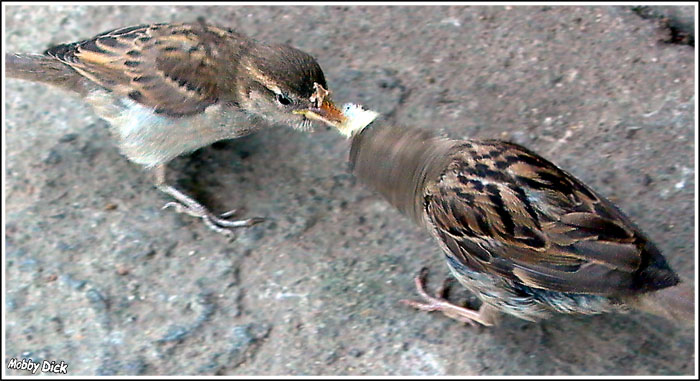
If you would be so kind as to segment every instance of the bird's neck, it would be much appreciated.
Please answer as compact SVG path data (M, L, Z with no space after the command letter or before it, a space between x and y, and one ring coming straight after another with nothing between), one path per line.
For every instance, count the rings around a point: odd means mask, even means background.
M388 123L379 118L353 136L350 157L350 162L356 177L383 195L391 204L420 225L423 224L422 214L424 189L430 181L436 181L449 163L449 152L456 143L452 140L441 138L427 130L406 127Z

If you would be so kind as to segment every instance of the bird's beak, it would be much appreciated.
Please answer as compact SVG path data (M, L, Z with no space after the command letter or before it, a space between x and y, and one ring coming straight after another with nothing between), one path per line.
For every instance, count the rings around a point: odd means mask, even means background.
M330 100L324 99L319 108L313 107L301 110L294 110L293 113L302 115L311 120L316 120L327 124L333 127L337 128L343 124L346 120L345 116Z

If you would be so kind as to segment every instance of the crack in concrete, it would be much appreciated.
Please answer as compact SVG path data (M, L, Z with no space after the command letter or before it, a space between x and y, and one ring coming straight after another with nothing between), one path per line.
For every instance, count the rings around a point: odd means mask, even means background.
M669 36L661 42L672 44L687 45L694 47L694 26L686 23L674 16L669 14L665 14L664 7L637 6L631 8L632 12L639 16L640 18L648 20L656 20L658 23L660 28L666 30Z

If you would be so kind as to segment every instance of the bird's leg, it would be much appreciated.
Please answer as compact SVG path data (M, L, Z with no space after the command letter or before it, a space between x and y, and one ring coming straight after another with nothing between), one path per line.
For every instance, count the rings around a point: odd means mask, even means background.
M257 217L241 220L228 220L227 218L233 216L237 210L232 210L217 216L211 213L208 209L192 198L172 186L166 183L165 173L166 167L164 163L155 168L154 172L155 178L155 184L158 189L166 193L176 199L176 202L168 202L163 208L173 207L177 213L185 213L195 217L201 218L208 227L217 232L229 236L233 233L228 229L233 228L248 227L264 221L264 218Z
M478 323L487 326L493 326L496 322L497 311L490 306L484 303L478 310L474 310L458 306L449 302L446 298L446 293L448 289L449 280L445 280L442 286L437 292L435 297L428 295L425 289L425 285L427 278L428 268L423 268L419 274L415 278L416 287L418 292L426 302L421 302L410 300L401 300L402 303L423 311L440 311L447 316L451 318L468 324L474 326Z
M446 300L448 299L448 293L451 285L454 280L454 278L450 277L448 277L444 279L442 284L435 294L438 298ZM427 276L427 268L423 268L421 271L425 271L426 273L424 277L426 280ZM424 285L426 281L424 280L422 285Z

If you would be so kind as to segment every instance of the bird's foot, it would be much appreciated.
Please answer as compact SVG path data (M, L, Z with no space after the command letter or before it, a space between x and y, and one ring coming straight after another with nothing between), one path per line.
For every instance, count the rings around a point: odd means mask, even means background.
M158 186L163 191L178 200L174 202L169 202L164 205L163 209L173 207L177 213L184 213L194 217L201 218L208 227L216 232L229 237L234 233L229 229L237 228L250 227L265 220L259 217L237 220L228 219L236 214L236 210L232 210L217 216L212 213L205 207L195 200L176 189L168 185Z
M486 314L483 306L478 310L474 310L458 306L445 299L451 278L447 278L436 294L436 296L431 296L426 292L425 287L428 272L428 268L423 268L415 278L415 282L417 290L420 295L426 302L422 302L410 300L401 300L400 302L423 311L440 311L448 317L473 326L480 324L486 326L491 326L495 324L491 318L490 314Z

